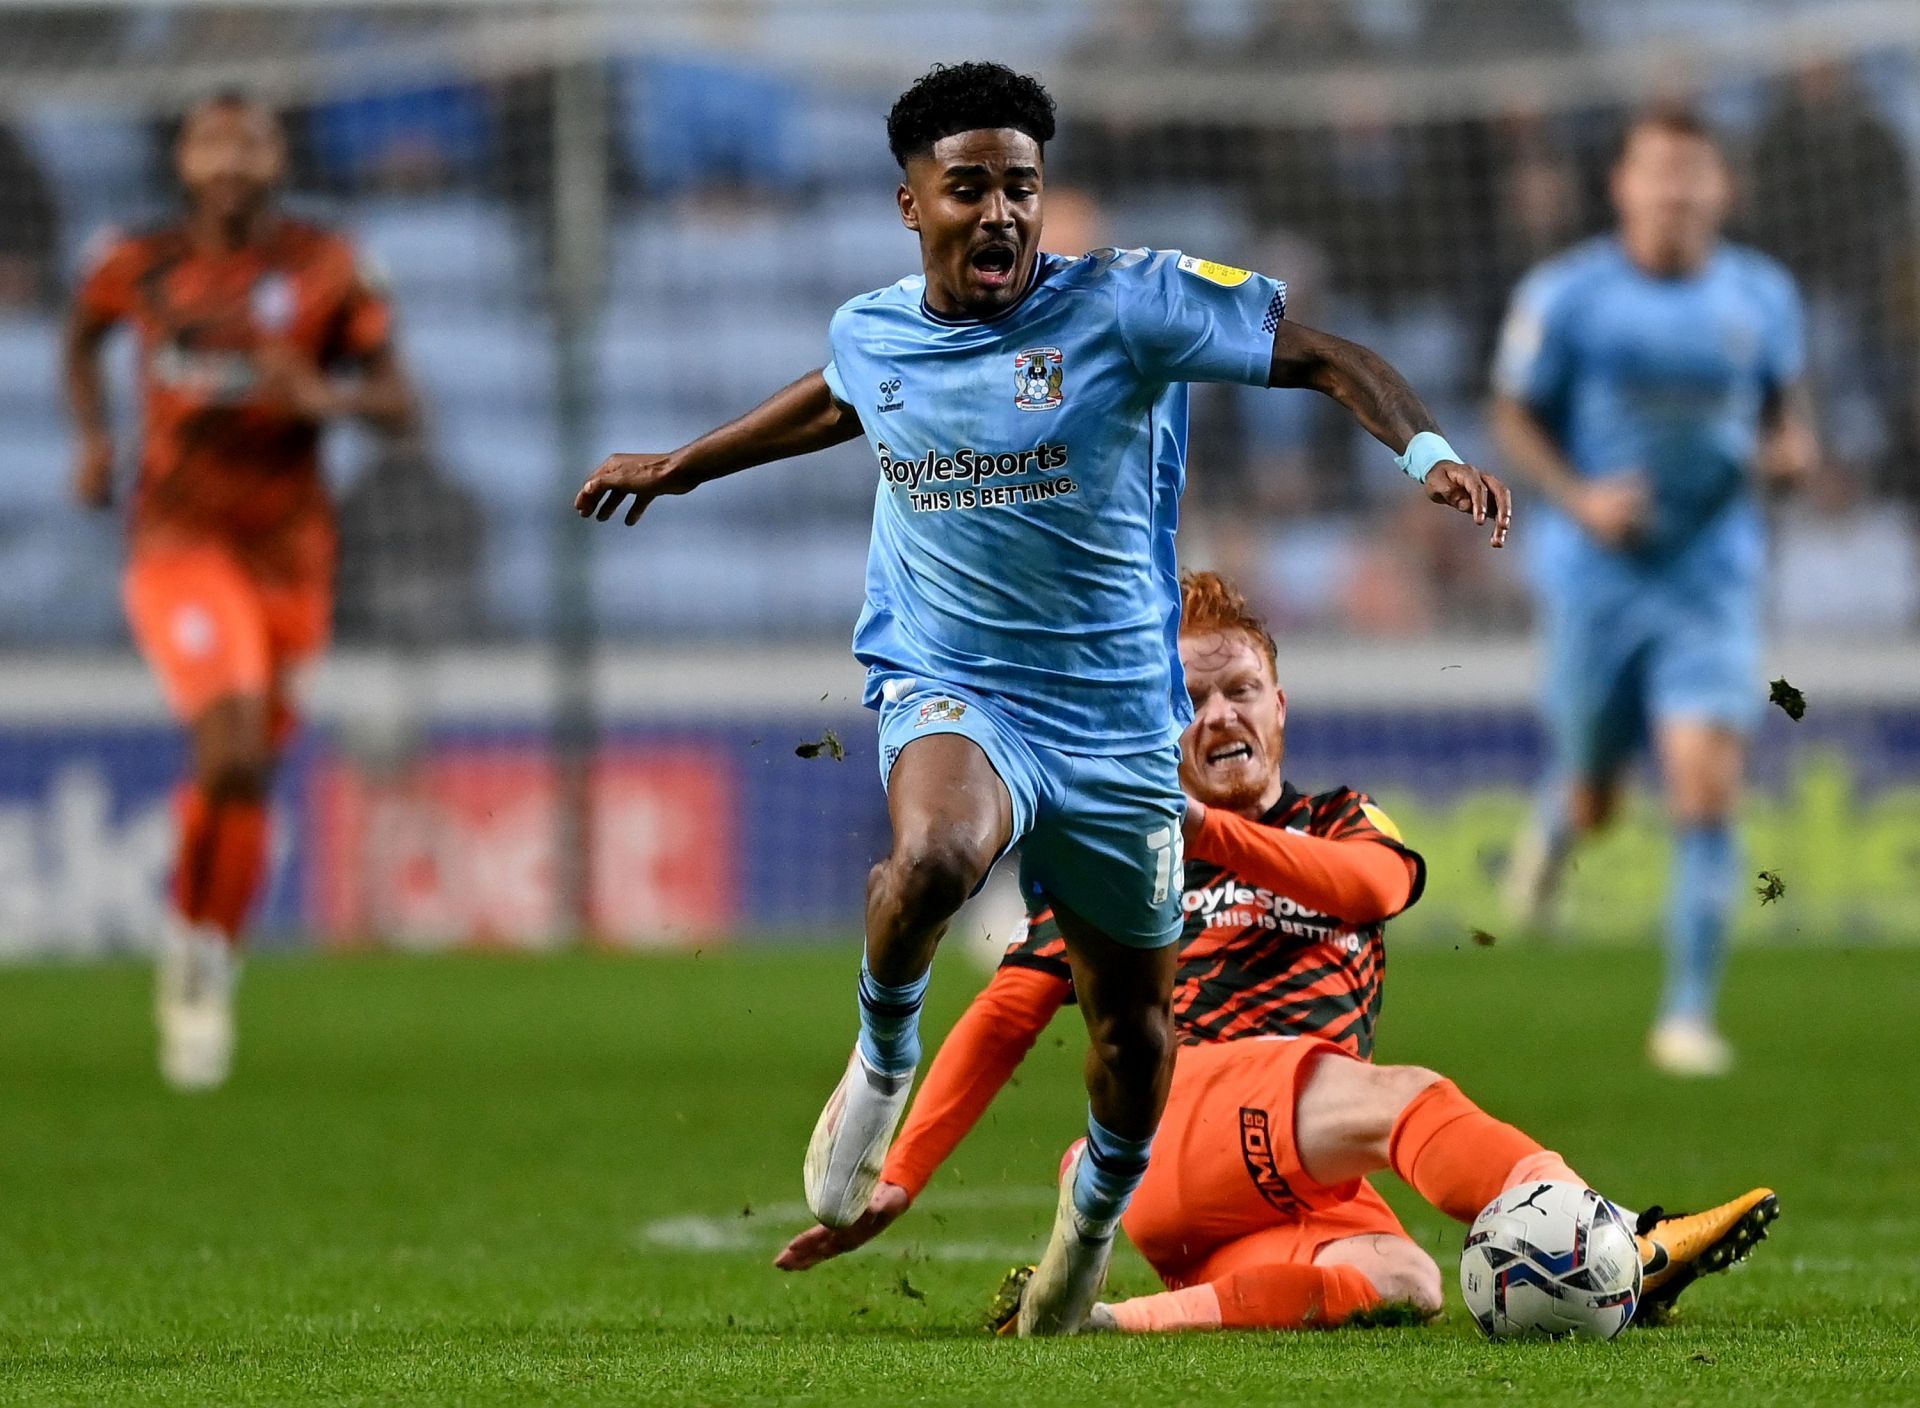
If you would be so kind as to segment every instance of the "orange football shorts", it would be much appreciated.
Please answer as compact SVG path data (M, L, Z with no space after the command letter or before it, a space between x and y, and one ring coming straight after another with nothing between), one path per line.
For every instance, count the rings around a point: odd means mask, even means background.
M332 603L330 582L283 583L263 580L247 570L228 550L214 543L144 548L133 555L126 570L124 597L134 641L156 674L173 713L189 723L216 700L236 694L268 697L277 737L293 722L288 696L292 672L324 648L330 629Z
M1124 1218L1124 1228L1140 1252L1172 1288L1209 1281L1256 1263L1307 1262L1328 1242L1368 1234L1407 1235L1389 1206L1364 1179L1327 1187L1305 1172L1294 1142L1294 1109L1305 1074L1318 1059L1356 1059L1337 1045L1316 1038L1254 1037L1180 1048L1168 1103L1156 1137L1149 1168Z

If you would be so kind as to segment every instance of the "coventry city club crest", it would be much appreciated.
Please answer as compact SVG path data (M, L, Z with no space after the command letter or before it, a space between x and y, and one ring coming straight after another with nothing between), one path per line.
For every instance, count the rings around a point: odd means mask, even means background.
M1015 404L1020 410L1041 411L1056 408L1063 402L1063 358L1059 348L1035 348L1020 352L1016 359L1016 383Z

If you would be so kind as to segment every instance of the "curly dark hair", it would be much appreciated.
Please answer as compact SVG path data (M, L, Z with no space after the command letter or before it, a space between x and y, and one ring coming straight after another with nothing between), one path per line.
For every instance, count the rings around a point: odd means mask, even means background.
M1043 146L1055 136L1055 102L1038 81L994 62L967 62L954 65L935 64L897 99L888 116L887 126L890 150L903 169L910 158L927 153L938 140L957 133L983 129L1010 128L1024 133Z

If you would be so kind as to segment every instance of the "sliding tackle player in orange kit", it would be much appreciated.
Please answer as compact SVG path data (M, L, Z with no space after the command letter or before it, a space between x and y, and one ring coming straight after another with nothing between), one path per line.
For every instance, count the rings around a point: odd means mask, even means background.
M1367 1180L1390 1167L1436 1208L1466 1223L1503 1190L1529 1181L1586 1181L1525 1132L1488 1114L1438 1071L1372 1063L1385 968L1384 924L1420 898L1426 867L1367 794L1343 787L1307 796L1283 780L1285 707L1271 634L1221 578L1203 572L1184 579L1179 647L1195 716L1182 738L1181 782L1188 795L1182 938L1173 1001L1180 1042L1169 1099L1147 1172L1121 1225L1167 1286L1166 1292L1095 1306L1086 1328L1122 1331L1321 1328L1374 1316L1391 1304L1428 1316L1441 1308L1441 1271ZM902 1214L985 1110L1059 1008L1074 999L1073 977L1045 895L1029 895L1029 923L938 1052L863 1218L846 1228L813 1227L792 1241L776 1264L797 1271L864 1244ZM1691 1281L1743 1258L1778 1212L1773 1193L1762 1187L1702 1214L1623 1213L1638 1231L1644 1276L1639 1322L1661 1318ZM996 1311L1010 1323L1026 1283L1016 1271Z

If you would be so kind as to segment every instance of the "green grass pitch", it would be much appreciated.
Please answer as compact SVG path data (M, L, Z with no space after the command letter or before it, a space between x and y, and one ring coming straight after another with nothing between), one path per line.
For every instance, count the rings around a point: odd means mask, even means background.
M1627 1202L1692 1206L1765 1181L1780 1189L1785 1215L1751 1264L1690 1291L1680 1323L1608 1344L1483 1344L1457 1305L1432 1329L1019 1343L984 1338L977 1318L1003 1267L1038 1250L1049 1214L1048 1176L1081 1119L1080 1028L1066 1013L984 1126L908 1219L866 1253L800 1277L780 1276L767 1261L799 1223L799 1167L806 1136L851 1041L852 947L647 958L261 958L246 974L240 1068L228 1089L200 1099L167 1095L151 1071L147 973L135 965L0 970L0 1403L541 1402L1086 1405L1535 1403L1794 1404L1920 1401L1920 1193L1913 1122L1920 1105L1920 950L1754 950L1737 956L1727 1018L1745 1064L1723 1084L1677 1085L1647 1073L1637 1047L1654 982L1652 953L1482 948L1399 950L1391 964L1381 1058L1436 1065ZM1382 1184L1452 1280L1460 1234L1386 1177ZM939 968L929 1028L943 1031L980 978L957 954ZM1116 1264L1117 1291L1149 1290L1151 1275L1129 1251Z

